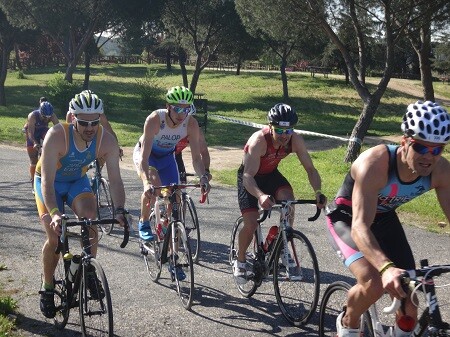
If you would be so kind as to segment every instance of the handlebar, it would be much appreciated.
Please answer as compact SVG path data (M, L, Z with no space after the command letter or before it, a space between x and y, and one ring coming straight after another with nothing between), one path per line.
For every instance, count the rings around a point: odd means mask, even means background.
M61 245L65 242L67 229L68 227L83 226L99 225L106 224L119 224L119 221L116 219L109 219L91 220L83 218L80 218L80 220L74 221L66 221L70 218L64 214L62 216L62 221L61 225L62 229L62 233L59 239L58 245L55 251L55 254L59 254L61 250ZM129 239L129 224L128 220L126 216L124 216L125 221L123 241L120 245L121 248L125 248L128 243Z
M296 200L275 200L275 204L271 207L282 207L280 208L286 207L292 204L309 204L316 205L317 201L313 199L308 200L306 199L300 199ZM267 217L270 217L270 214L272 209L267 209L269 210L264 210L264 211L260 219L257 220L258 223L261 223L266 220ZM315 221L320 215L321 209L316 206L316 212L314 216L310 217L308 217L308 221Z
M187 188L202 188L203 186L204 185L198 183L194 184L188 183L184 184L180 184L172 183L173 184L157 186L152 186L150 190L152 195L156 195L156 190L167 189L171 191L180 190ZM199 202L202 203L206 202L207 197L207 193L202 192L201 195Z
M426 280L429 280L436 276L439 276L446 273L450 273L450 265L436 265L432 266L426 266L418 269L408 270L403 273L399 278L406 293L410 289L413 291L419 283L420 284L426 282ZM392 314L396 312L400 307L403 301L396 298L394 298L390 306L383 308L383 312L388 314ZM417 280L418 277L423 277L423 280Z

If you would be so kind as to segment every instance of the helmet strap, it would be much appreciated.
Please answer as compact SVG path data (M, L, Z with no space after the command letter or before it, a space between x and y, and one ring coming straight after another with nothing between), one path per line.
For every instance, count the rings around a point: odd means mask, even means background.
M168 112L168 116L169 118L172 122L174 126L177 126L178 124L174 122L174 121L171 116L170 112L171 112L169 107Z

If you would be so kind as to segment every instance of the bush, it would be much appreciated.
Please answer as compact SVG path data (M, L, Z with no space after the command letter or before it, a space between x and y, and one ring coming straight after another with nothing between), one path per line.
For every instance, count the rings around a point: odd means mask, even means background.
M81 85L74 83L70 83L64 79L64 75L60 72L58 72L53 79L48 82L48 90L47 94L52 105L58 110L65 115L67 111L68 105L71 98L81 91Z
M160 85L157 76L157 69L153 72L149 69L147 69L145 77L142 79L136 79L138 93L141 99L141 109L150 111L156 109L161 103L161 97L165 91Z

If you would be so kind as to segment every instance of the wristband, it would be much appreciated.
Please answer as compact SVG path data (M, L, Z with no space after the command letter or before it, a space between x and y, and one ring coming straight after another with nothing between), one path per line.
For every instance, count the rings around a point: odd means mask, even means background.
M209 168L205 168L205 172L208 173L210 173L210 169Z
M322 191L319 189L318 188L315 192L315 195L320 194L322 194Z
M395 264L391 261L387 262L379 269L379 273L381 277L382 276L384 272L388 269L392 267L395 267Z
M200 178L200 179L204 178L208 180L209 180L208 177L209 179L208 174L209 173L207 173L203 174Z
M49 213L51 217L57 212L60 210L56 207L52 208L54 209L51 209Z

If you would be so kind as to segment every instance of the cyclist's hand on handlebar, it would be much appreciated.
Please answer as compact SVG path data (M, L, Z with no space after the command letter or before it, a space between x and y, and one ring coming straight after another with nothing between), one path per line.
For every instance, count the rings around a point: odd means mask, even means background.
M274 198L271 195L263 194L258 197L258 199L259 203L262 208L266 210L271 208L275 203L275 202Z
M118 207L115 211L116 216L116 220L119 221L119 225L122 227L124 227L130 224L131 222L131 215L130 215L128 210L122 207Z
M392 267L383 272L382 277L381 275L383 287L389 294L398 299L404 299L407 295L404 289L402 282L402 277L404 276L405 270L393 267Z
M209 183L209 180L207 176L202 176L200 180L200 182L202 194L208 194L210 190L211 186Z
M62 232L61 227L61 216L57 214L54 214L51 222L49 225L50 229L54 231L57 235L58 236L60 236Z
M327 202L327 197L323 194L321 193L319 194L320 193L316 194L317 206L320 210L321 209L325 207Z
M155 192L155 190L154 186L150 184L144 183L144 193L146 198L150 199L154 196Z

